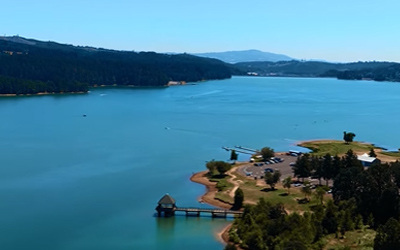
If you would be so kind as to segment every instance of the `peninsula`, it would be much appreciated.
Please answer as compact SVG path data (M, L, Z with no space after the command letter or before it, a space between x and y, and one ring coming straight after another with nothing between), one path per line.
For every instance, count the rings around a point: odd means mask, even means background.
M314 230L309 237L301 237L301 242L295 241L306 249L341 249L346 246L355 249L369 249L378 241L381 234L386 232L378 225L385 225L396 219L399 214L398 210L389 212L390 207L375 206L376 201L382 205L385 194L394 187L397 191L400 187L400 152L387 152L381 148L369 143L359 142L346 142L334 140L315 140L297 143L298 145L313 150L309 153L294 155L290 153L274 153L273 157L268 160L259 158L255 163L249 162L238 162L227 171L222 174L212 174L210 170L193 174L191 180L206 186L207 192L199 198L199 202L205 202L213 206L228 209L234 208L238 188L242 190L244 195L243 205L244 211L243 217L235 219L235 222L221 233L222 239L229 244L225 249L263 249L267 245L273 249L279 246L285 246L295 239L288 236L306 230L307 224L311 222L322 229L318 235ZM260 241L256 242L251 241L257 233L268 232L263 226L265 222L256 217L262 207L268 211L279 211L280 216L286 220L293 220L295 216L302 224L294 225L280 233L276 232L280 236L279 240L269 233L264 236L260 235ZM275 172L282 173L282 178L276 181L274 186L267 180L268 176L267 171L262 171L261 176L256 169L263 169L267 165ZM370 158L380 159L371 165L364 167L362 161L358 156L368 154ZM375 174L393 175L393 179L386 179L380 184L373 180L380 177ZM332 217L335 221L332 228L326 228L325 220ZM396 195L384 202L400 202L398 190ZM249 224L249 216L256 220L258 226ZM267 164L272 159L285 159L285 160ZM367 186L369 191L362 192L358 190L364 190ZM373 190L382 190L377 193L371 193ZM350 211L348 205L353 204ZM366 202L371 203L366 207ZM275 219L270 217L271 222ZM251 170L252 174L248 175Z

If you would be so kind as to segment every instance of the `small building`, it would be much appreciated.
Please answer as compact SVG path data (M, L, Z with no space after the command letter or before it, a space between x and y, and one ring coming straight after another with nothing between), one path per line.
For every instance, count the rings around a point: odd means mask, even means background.
M361 162L364 167L368 167L372 165L374 163L380 162L380 160L375 157L371 157L366 153L362 154L364 155L357 155L357 159Z
M186 82L184 81L169 81L167 85L169 86L182 85L186 85Z
M170 196L169 194L165 194L159 201L157 206L156 209L158 213L158 217L159 215L160 217L163 212L165 217L173 216L175 212L176 207L176 203L175 199Z

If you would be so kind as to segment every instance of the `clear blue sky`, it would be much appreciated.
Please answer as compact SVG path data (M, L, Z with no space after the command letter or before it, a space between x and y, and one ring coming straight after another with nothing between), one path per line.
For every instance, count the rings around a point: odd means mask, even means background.
M122 50L169 52L207 52L255 49L276 53L282 53L298 59L321 59L344 62L351 61L400 61L400 0L241 0L112 0L0 0L1 11L0 18L0 34L24 36L41 40Z

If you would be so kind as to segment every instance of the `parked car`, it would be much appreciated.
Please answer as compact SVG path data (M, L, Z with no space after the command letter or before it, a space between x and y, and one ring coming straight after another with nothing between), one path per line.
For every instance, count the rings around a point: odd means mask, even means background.
M275 171L271 168L265 168L264 171L264 173L272 173Z
M289 166L290 165L292 167L293 167L297 164L294 162L290 162Z
M263 166L264 164L260 162L252 164L257 167L259 166Z

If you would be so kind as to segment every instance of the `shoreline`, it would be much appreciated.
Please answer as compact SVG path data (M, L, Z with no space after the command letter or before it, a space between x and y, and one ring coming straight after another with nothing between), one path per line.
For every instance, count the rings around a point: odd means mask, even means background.
M216 207L224 209L229 209L231 208L233 204L226 203L215 199L215 195L217 192L216 183L214 182L209 181L204 175L208 172L208 170L204 170L204 171L194 173L190 178L191 181L200 184L204 185L206 189L206 191L204 194L197 198L198 202L203 202Z
M216 182L212 182L208 180L208 178L204 175L208 173L208 170L204 170L204 171L193 173L190 179L192 182L200 184L206 187L206 192L196 199L201 203L205 203L212 206L224 209L230 209L233 204L228 203L215 199L215 194L217 193ZM215 234L216 239L226 245L229 243L229 231L232 226L233 222L231 222L220 231Z
M147 86L127 85L93 85L95 86L90 86L88 91L67 92L41 92L30 94L0 94L0 97L16 97L33 96L52 95L56 95L75 94L89 94L91 89L102 88L164 88L168 87L168 85L154 86Z
M209 181L205 174L208 173L208 169L203 171L193 173L191 177L190 176L190 181L203 185L206 189L205 193L196 199L201 203L205 203L212 206L224 209L230 209L233 204L228 203L215 199L215 195L217 192L216 183ZM232 221L218 232L214 234L214 235L218 241L226 245L230 243L229 238L229 231L233 225L233 221ZM236 246L238 250L243 250L237 244Z
M309 143L322 143L327 142L325 143L334 142L343 141L339 139L329 139L325 138L327 139L316 139L306 140L296 141L293 145L305 148L300 144ZM362 144L363 144L375 146L375 144L370 142L364 141L354 141ZM378 148L377 146L376 148Z
M214 199L217 191L216 184L215 182L210 182L204 175L209 172L206 169L205 171L197 172L193 174L190 178L191 181L205 186L206 190L204 194L197 198L197 200L201 203L203 202L208 204L209 205L224 209L229 209L233 206L230 204L228 204L218 200ZM226 244L224 245L228 244L229 240L229 236L228 232L231 227L233 222L231 222L219 232L215 235L220 242Z
M34 96L51 95L56 95L73 94L85 94L89 93L84 91L81 91L77 92L42 92L31 94L0 94L0 97L17 97L22 96L20 97L29 96Z

